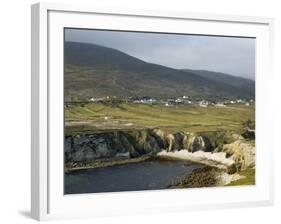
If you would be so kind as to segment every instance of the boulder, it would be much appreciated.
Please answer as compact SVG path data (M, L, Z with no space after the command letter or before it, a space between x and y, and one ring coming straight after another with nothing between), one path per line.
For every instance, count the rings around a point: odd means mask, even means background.
M239 170L243 170L249 167L254 167L255 165L255 146L252 145L252 144L239 140L236 141L230 144L225 144L223 147L223 152L227 153L226 154L226 157L233 159L235 161L236 167Z

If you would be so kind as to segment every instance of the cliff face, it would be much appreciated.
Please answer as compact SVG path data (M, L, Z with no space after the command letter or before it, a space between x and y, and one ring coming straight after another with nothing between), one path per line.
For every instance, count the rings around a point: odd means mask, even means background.
M187 159L191 161L198 162L219 168L224 167L231 173L251 167L255 167L255 146L246 140L240 135L224 132L215 132L198 134L181 132L173 133L168 133L158 129L147 129L145 130L130 130L124 131L118 130L100 133L78 135L65 137L65 162L68 164L81 163L85 164L98 161L109 160L115 160L137 158L146 155L148 156L165 154L166 156Z
M118 130L109 132L90 134L71 136L65 136L65 158L66 162L88 162L100 159L115 158L133 158L145 155L154 155L162 150L173 151L177 151L182 149L186 149L191 152L201 151L210 152L214 150L217 146L214 142L213 144L210 139L205 135L197 135L190 133L184 133L180 132L174 133L166 133L158 129L149 129L145 130L120 131Z

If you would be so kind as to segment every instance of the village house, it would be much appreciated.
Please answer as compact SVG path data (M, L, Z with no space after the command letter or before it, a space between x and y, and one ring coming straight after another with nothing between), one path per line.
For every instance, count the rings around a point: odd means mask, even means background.
M199 102L199 106L202 107L206 108L207 106L208 108L209 102L207 101L203 100Z
M177 103L182 103L183 101L183 100L179 98L174 101Z
M133 103L144 104L153 104L157 102L157 100L152 98L144 98L142 99L134 100Z
M239 103L244 103L245 101L241 99L237 99L236 102Z
M98 98L92 97L88 100L91 102L101 102L105 99L103 98Z

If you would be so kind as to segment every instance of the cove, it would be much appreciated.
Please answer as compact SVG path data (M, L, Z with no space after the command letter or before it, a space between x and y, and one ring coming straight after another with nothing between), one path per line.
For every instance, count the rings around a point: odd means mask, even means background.
M170 184L171 184L183 175L189 174L195 169L202 167L203 165L191 163L184 161L179 161L147 160L142 162L119 165L83 170L78 170L65 173L65 194L95 193L110 192L131 191L150 190L167 189Z

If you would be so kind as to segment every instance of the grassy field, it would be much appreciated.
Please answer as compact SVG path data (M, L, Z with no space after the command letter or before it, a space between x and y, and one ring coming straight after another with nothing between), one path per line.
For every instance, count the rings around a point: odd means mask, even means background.
M160 105L147 105L141 104L123 103L116 106L108 105L101 103L91 103L83 105L72 105L65 107L65 120L66 134L71 134L85 132L94 132L115 129L133 129L158 128L169 131L181 131L198 132L222 130L233 130L238 132L241 131L242 123L249 119L251 120L255 120L255 106L233 105L225 107L220 107L210 106L206 108L199 107L198 105L182 105L167 107Z
M238 173L241 175L246 177L241 179L240 179L236 181L234 181L227 185L225 186L233 186L250 185L255 185L255 169L251 168L247 168L249 169L244 170Z

